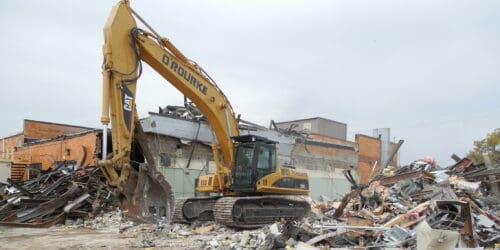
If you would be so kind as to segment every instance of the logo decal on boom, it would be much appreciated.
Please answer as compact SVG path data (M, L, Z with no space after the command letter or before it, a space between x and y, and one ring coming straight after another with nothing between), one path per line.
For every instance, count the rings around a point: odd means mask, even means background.
M123 109L127 111L132 111L132 102L133 98L125 93L124 92Z
M133 114L133 100L134 98L132 93L126 86L122 85L121 87L122 99L122 106L123 110L124 122L128 130L130 131L131 127L132 120Z
M183 78L187 81L194 87L203 94L207 96L207 92L208 88L193 75L181 65L176 62L172 60L165 54L164 53L162 60L162 62L166 65L171 67L169 68L178 74L176 75L178 75Z

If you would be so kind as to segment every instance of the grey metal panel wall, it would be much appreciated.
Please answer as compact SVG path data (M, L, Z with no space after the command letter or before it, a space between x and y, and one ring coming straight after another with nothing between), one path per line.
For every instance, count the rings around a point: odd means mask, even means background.
M311 124L312 130L311 128L311 133L316 133L320 134L321 127L322 125L319 119L313 119L315 120L310 120Z
M201 125L196 121L186 120L170 117L157 115L152 115L141 120L141 125L146 133L152 133L174 137L187 140L194 140L199 126L200 126L197 141L209 144L213 141L213 134L210 128L206 122L202 122ZM294 137L281 134L276 131L267 129L247 130L241 129L240 132L242 135L246 134L250 134L262 136L278 142L281 144L293 144L296 138Z
M164 175L166 180L171 184L175 198L191 197L195 197L195 180L200 174L200 173L204 174L201 170L193 169L169 168L160 168L160 172Z
M199 126L201 127L198 134L197 141L209 144L213 141L213 135L210 128L207 123L203 122L201 124L195 121L185 120L169 117L157 115L152 115L146 118L141 119L141 124L143 128L146 133L154 133L162 135L170 136L182 139L189 140L194 140Z
M173 168L163 168L160 170L167 180L172 186L173 191L176 198L191 197L195 197L195 190L194 186L195 180L200 174L202 170ZM322 194L332 199L341 199L343 195L349 191L350 185L348 181L344 179L327 177L310 177L309 183L310 187L310 196L314 199L319 199Z
M0 183L7 184L7 179L11 177L11 162L0 162Z
M319 126L318 127L318 134L327 136L344 140L346 140L347 136L347 125L345 124L332 121L328 120L320 119L318 121Z
M380 160L380 164L387 162L390 152L390 143L391 145L390 138L390 128L379 128L373 130L373 137L378 138L380 138L381 142L381 147L380 151L381 153Z
M282 122L277 124L278 127L284 129L289 128L292 124L296 124L300 126L295 130L302 130L308 128L309 132L315 134L346 140L347 138L347 125L343 123L338 122L331 120L320 118L315 118L313 119L309 119L287 122Z
M339 179L341 178L319 177L310 177L309 183L310 189L310 194L311 198L315 199L319 199L321 195L325 196L332 199L342 199L343 196L350 191L350 184L345 178Z
M284 122L276 124L278 128L284 129L288 129L292 124L296 124L299 126L295 128L295 130L300 131L305 130L308 132L312 133L316 133L318 127L317 122L315 119L311 119L307 120L304 120L288 122Z
M210 145L213 139L213 135L209 127L206 123L202 122L201 125L196 121L184 120L176 118L156 115L152 115L141 120L141 124L145 132L188 140L195 140L197 130L200 125L200 129L198 134L197 141ZM279 152L280 162L285 165L291 165L292 161L291 157L294 144L296 137L284 135L276 131L267 129L251 130L245 130L243 129L239 131L242 135L247 134L262 136L279 143ZM151 147L159 146L153 143L150 143ZM170 150L171 152L175 150Z

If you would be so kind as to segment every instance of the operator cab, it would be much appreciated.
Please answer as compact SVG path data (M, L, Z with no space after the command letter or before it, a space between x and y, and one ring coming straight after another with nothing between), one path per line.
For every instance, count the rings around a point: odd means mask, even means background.
M232 139L235 144L234 159L235 159L232 168L232 174L233 182L230 188L234 191L241 192L254 192L255 190L257 181L263 177L276 171L276 146L277 142L268 139L263 137L252 135L241 135L243 136L232 137Z

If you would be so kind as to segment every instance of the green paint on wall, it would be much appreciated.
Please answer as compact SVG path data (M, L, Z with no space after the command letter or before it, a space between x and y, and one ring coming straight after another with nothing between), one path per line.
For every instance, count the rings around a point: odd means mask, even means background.
M191 197L195 197L195 179L199 177L201 174L206 174L200 170L194 169L172 168L161 168L161 172L172 186L173 191L176 198ZM341 199L344 194L350 191L350 184L346 179L342 178L314 177L310 177L309 186L310 184L310 196L314 199L319 199L321 194L331 199Z

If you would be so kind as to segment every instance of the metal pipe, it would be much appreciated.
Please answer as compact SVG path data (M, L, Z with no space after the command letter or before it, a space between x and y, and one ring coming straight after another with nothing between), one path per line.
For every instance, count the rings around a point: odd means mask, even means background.
M161 37L147 22L133 9L129 6L129 10L130 9L132 14L142 23L156 36L156 38L160 40L161 38Z
M156 37L160 43L164 43L161 45L163 45L169 50L179 59L183 62L187 64L189 63L189 61L187 57L179 50L167 39L160 36L141 16L130 7L129 7L133 15L150 30Z
M89 193L85 193L79 197L72 202L65 206L63 210L64 210L65 213L68 213L72 211L77 205L81 203L85 200L90 197L90 195Z
M102 142L102 160L106 160L107 156L107 139L108 125L106 124L104 125L103 125Z

